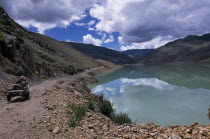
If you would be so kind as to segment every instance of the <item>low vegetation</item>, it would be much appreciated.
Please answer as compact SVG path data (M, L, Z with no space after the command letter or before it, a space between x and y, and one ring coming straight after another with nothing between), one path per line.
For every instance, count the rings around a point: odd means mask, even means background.
M112 114L114 110L113 110L111 102L107 100L103 100L103 101L99 103L99 108L100 112L106 116L109 116L107 117L111 118L111 114Z
M99 103L99 108L100 112L106 116L107 116L114 122L118 124L133 123L131 119L130 119L126 113L116 113L114 110L110 101L105 99L104 101L103 99L103 101Z
M87 109L86 105L70 105L70 106L72 109L74 113L74 117L71 117L69 120L69 126L72 127L76 127L82 119L84 116Z
M121 125L121 124L128 123L133 123L131 119L130 119L126 113L115 113L115 110L114 110L110 101L105 99L98 104L98 108L100 112L104 115L108 117L114 122ZM79 123L85 115L86 110L88 109L94 111L96 110L96 107L94 102L90 100L89 101L89 102L85 104L81 105L76 105L72 104L68 106L73 110L73 116L70 116L69 121L69 125L70 127L74 127L78 126Z
M118 124L123 125L121 124L130 123L128 124L134 123L132 121L128 116L128 114L124 113L113 113L111 116L112 121L113 121Z
M95 111L95 103L94 105L93 101L89 101L87 104L87 108L93 111Z
M74 114L74 116L69 119L69 126L72 127L76 127L82 119L84 116L87 109L94 111L95 111L95 105L93 101L89 101L89 102L83 105L75 105L73 104L68 106L73 110Z

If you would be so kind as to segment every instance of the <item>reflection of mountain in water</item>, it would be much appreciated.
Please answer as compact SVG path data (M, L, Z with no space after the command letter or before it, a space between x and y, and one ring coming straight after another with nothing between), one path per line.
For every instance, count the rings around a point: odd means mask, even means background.
M180 86L184 86L192 89L199 88L204 88L210 90L210 68L207 66L197 65L193 64L195 65L170 65L152 66L145 66L139 67L139 70L144 73L147 74L151 75L152 77L166 82L170 84Z
M171 65L163 65L159 66L155 65L147 66L131 66L119 69L113 72L109 73L105 75L99 76L97 78L99 82L93 86L100 84L103 84L116 80L120 78L137 79L144 78L156 78L160 80L164 81L170 84L174 85L187 87L192 89L199 88L204 88L210 90L210 67L196 64L192 65L174 64L175 65L169 64Z
M207 116L207 110L209 105L210 95L210 72L208 67L197 65L165 65L163 66L135 66L119 69L111 73L104 75L99 76L96 78L100 81L97 84L93 85L92 91L94 94L98 94L103 93L104 97L110 100L113 104L113 106L116 110L116 112L123 112L128 113L129 116L138 123L145 123L149 121L155 122L156 124L165 125L177 124L182 125L190 125L196 122L203 124L208 124L209 120Z
M120 78L138 79L141 78L151 78L151 76L144 74L146 73L142 73L139 71L139 67L135 66L126 66L128 67L121 68L109 73L103 75L97 76L97 80L100 81L92 86L94 86L101 84L105 84L112 81L116 80ZM91 86L93 85L89 85Z

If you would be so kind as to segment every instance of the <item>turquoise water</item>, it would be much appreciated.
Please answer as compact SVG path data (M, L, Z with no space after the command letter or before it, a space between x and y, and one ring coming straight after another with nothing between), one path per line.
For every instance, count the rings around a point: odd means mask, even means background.
M137 124L143 123L152 122L159 125L169 125L173 124L182 125L190 125L196 122L200 124L205 125L210 124L210 121L207 115L210 104L210 67L206 66L196 65L165 65L163 66L134 66L126 67L104 75L96 76L99 82L95 84L89 86L94 94L98 94L103 93L105 98L109 99L112 103L117 112L124 112L128 114Z

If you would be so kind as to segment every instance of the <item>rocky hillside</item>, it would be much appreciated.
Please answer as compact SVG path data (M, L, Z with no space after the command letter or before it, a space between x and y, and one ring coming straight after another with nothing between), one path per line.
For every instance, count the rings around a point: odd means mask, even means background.
M100 59L111 62L117 64L131 64L133 61L133 59L125 54L122 53L114 50L103 47L96 46L89 44L76 43L72 42L68 42L67 44L68 44L76 49L81 52L95 59Z
M135 59L137 59L141 57L145 56L149 53L155 50L153 49L132 49L130 50L122 51L122 53L126 54L132 58Z
M151 64L170 63L196 63L200 62L205 63L210 63L210 34L204 34L206 35L198 36L187 36L187 37L183 39L179 39L169 43L157 49L151 53L142 58L139 58L136 62L136 63L147 64Z
M2 7L0 7L0 71L6 73L16 75L21 75L23 74L29 77L37 76L42 78L47 77L53 76L59 74L69 74L71 75L89 68L96 67L100 65L100 63L85 55L65 43L57 41L53 39L43 35L32 33L27 31L16 23L10 18Z

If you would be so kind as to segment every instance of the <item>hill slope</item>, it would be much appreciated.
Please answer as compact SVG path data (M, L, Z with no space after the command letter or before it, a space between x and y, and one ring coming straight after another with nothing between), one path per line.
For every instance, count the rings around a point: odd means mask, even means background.
M101 64L95 61L91 58L76 50L72 47L62 42L60 42L46 36L34 33L29 32L27 31L12 20L7 14L1 6L0 9L0 71L15 75L21 75L23 74L29 76L47 77L65 73L66 74L73 74L88 68L96 67Z
M132 49L130 50L122 51L122 53L126 54L132 58L135 59L137 59L144 56L153 51L155 50L153 49Z
M117 51L103 47L91 45L92 44L86 44L70 42L66 42L66 44L68 44L76 49L81 52L95 59L100 59L115 63L116 64L129 64L133 62L133 59L128 56L127 55Z
M179 39L175 41L169 43L157 49L144 57L140 58L135 62L137 63L146 64L150 64L169 63L180 63L178 62L185 63L192 63L205 62L210 63L210 34L206 34L202 36L187 36L187 37L183 39Z

